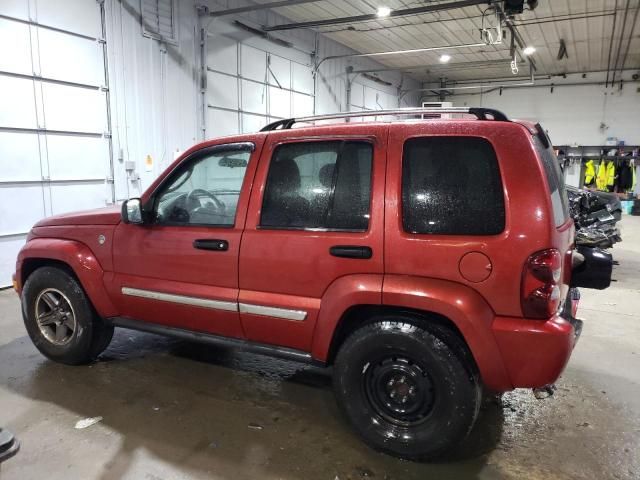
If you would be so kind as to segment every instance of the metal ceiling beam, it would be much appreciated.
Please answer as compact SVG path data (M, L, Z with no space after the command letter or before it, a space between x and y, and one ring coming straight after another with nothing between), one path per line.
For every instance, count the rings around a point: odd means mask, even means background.
M479 5L483 4L488 5L492 4L496 0L462 0L445 3L425 5L425 6L394 10L387 16L381 19L376 13L345 17L284 24L263 27L263 31L273 31L320 27L325 26L379 20L391 18L430 13Z
M466 62L459 62L444 64L427 65L427 64L402 67L384 67L369 69L363 69L353 70L352 73L372 73L389 71L412 72L410 71L423 70L427 71L434 70L445 70L464 69L490 67L498 67L503 65L508 66L511 60L510 58L503 58L505 59L476 61ZM525 62L519 62L518 66L524 66L528 64Z
M207 14L212 17L216 17L240 14L259 10L290 6L308 3L313 3L321 0L289 0L287 1L277 1L269 3L249 5L248 6L216 11L211 11Z
M404 54L411 54L447 50L452 50L464 48L469 48L485 46L487 45L484 43L477 43L473 44L451 45L448 46L432 47L414 49L391 51L352 54L334 55L325 57L318 62L314 68L314 72L317 72L322 63L326 61L345 58L356 58L373 57L393 55Z

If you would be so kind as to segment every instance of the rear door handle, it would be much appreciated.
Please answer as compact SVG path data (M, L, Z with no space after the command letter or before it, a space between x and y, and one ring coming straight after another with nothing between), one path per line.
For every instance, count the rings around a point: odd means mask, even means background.
M229 247L228 241L219 239L197 239L193 241L193 247L197 249L209 250L220 251L227 251Z
M330 254L333 256L343 258L366 259L370 259L372 256L372 248L365 246L337 245L330 248Z

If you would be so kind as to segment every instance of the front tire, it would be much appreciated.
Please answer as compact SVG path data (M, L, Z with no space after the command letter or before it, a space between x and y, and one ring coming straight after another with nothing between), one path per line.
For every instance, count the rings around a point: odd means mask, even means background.
M460 341L448 330L435 325L421 325L414 317L396 315L380 317L350 335L339 350L334 367L334 387L339 406L366 443L376 449L398 457L415 460L426 460L438 457L465 438L473 426L481 404L481 389L468 357Z
M26 329L33 343L43 355L54 361L71 365L85 364L94 360L108 345L113 335L113 326L107 324L97 315L84 291L76 279L65 270L55 267L41 267L32 273L25 282L22 294L22 313Z

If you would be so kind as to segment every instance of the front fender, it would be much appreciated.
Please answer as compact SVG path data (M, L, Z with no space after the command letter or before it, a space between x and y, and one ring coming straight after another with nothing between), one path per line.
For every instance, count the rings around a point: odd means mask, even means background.
M117 316L117 311L108 296L104 287L103 278L104 272L100 264L89 247L79 241L48 238L34 238L27 242L19 253L16 268L16 279L18 283L18 292L20 293L25 280L23 267L25 262L30 259L47 260L55 260L67 264L75 273L97 312L103 318Z
M504 366L492 329L492 325L495 316L492 309L480 294L465 285L450 281L403 275L385 275L381 302L386 306L396 306L436 313L449 319L455 324L466 342L475 360L484 383L490 390L505 391L513 388Z

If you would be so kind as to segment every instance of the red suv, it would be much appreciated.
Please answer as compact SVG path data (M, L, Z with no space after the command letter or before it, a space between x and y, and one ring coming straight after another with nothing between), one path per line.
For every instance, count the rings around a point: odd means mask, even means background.
M509 120L501 112L485 109L441 109L457 119L423 119L432 110L408 109L282 120L267 126L260 132L210 140L188 150L152 184L142 197L115 207L45 218L34 226L16 262L15 287L21 296L24 322L35 347L52 360L74 365L93 361L108 345L117 326L254 351L332 367L337 400L349 420L366 442L377 449L406 458L421 459L437 456L462 439L471 430L479 410L482 388L499 393L521 387L541 387L554 383L568 361L579 332L579 322L563 309L569 286L574 233L562 176L547 136L539 125ZM358 115L414 115L409 120L298 126L304 123Z

